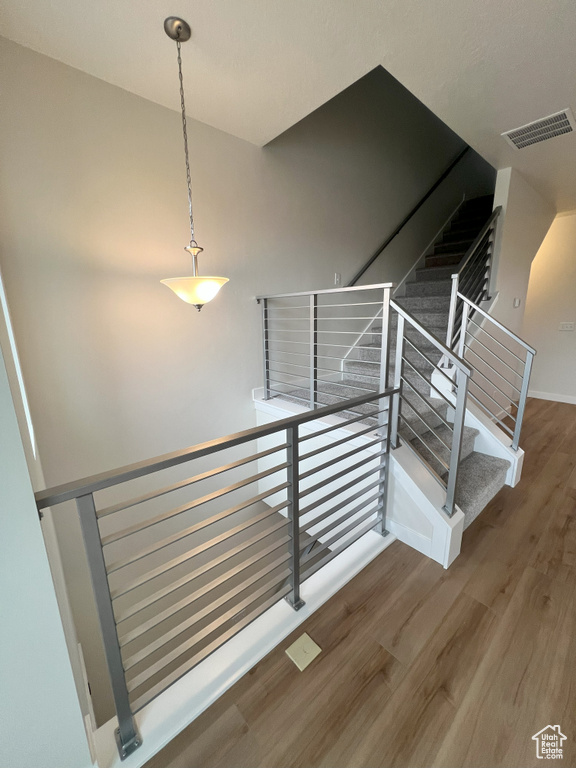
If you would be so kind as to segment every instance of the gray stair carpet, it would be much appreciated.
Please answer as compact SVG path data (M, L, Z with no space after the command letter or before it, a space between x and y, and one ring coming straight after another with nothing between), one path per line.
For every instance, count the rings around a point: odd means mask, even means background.
M406 296L394 299L431 333L444 343L447 329L451 288L451 276L491 214L493 198L488 196L466 201L425 260L425 266L416 270L414 279L405 285ZM441 355L435 346L405 324L405 360L403 371L403 399L399 429L400 437L429 464L436 474L445 479L449 462L451 432L447 418L447 405L437 393L432 397L430 387L423 377L430 379L432 370L439 363ZM465 516L465 529L473 521L505 483L509 462L474 451L474 444L478 431L465 426L463 434L456 499ZM381 322L377 319L343 364L342 380L335 382L318 382L318 402L322 405L334 404L378 389L380 372L380 342ZM366 404L345 415L365 414L366 418L359 423L377 426L378 421L372 414L377 410L374 404ZM297 388L281 397L301 403L309 398L308 390ZM391 327L391 356L393 361L396 343L397 315L392 312ZM414 349L410 342L416 343L421 352Z

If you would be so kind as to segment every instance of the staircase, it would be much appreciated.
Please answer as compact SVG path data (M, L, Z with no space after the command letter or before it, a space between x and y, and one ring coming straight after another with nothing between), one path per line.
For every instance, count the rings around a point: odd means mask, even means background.
M414 279L405 284L405 297L396 297L395 301L412 315L421 325L443 342L446 337L450 302L451 276L491 214L493 203L492 195L465 201L425 261L425 265L415 270ZM404 357L400 436L429 466L442 479L446 478L450 452L444 443L450 445L450 409L439 393L432 389L427 381L441 360L437 348L412 329L407 329ZM503 486L510 466L508 461L478 452L474 448L478 430L464 426L456 500L465 517L464 527L468 526ZM380 377L380 346L382 326L376 319L342 364L342 376L339 382L318 381L318 405L335 404L344 397L353 399L366 390L377 391ZM393 361L396 345L397 313L391 314L391 356ZM281 396L297 401L306 397L305 389L297 388ZM366 414L365 424L377 424L371 415L371 405L358 409ZM418 348L429 358L429 362L408 342L418 336Z

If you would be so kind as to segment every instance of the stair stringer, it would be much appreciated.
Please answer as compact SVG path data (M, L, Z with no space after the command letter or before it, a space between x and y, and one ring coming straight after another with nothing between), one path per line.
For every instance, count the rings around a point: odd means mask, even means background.
M456 506L451 518L443 509L446 498L446 492L411 449L403 444L391 452L390 474L387 525L388 529L401 541L448 568L460 552L464 523L464 513Z

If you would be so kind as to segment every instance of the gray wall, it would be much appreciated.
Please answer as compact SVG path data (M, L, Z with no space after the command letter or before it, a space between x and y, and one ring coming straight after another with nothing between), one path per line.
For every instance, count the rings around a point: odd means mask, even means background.
M2 472L0 487L0 611L2 626L0 645L0 761L3 766L14 768L30 768L35 765L50 768L81 768L92 764L55 595L38 517L3 358L0 352L0 465Z
M0 264L13 317L47 484L59 483L252 426L251 388L260 385L260 315L255 294L332 287L335 271L346 281L437 177L463 143L383 70L376 70L262 150L190 119L189 125L197 237L204 249L201 271L229 276L230 282L200 314L177 298L158 280L190 272L183 246L187 244L187 209L179 115L34 52L0 38L0 164ZM77 525L72 514L59 520L62 554L100 721L110 714L109 701L97 690L103 677Z

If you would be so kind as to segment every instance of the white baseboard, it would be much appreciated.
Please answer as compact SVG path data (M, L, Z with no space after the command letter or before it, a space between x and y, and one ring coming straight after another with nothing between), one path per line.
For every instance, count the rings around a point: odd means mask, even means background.
M568 395L537 391L533 390L529 390L528 395L530 397L552 401L570 404L576 404L576 395Z

